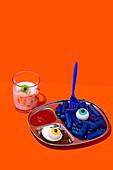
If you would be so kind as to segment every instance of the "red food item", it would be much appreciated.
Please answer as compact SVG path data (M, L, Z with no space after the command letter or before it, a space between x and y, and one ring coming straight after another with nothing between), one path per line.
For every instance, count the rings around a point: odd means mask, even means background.
M38 112L31 117L30 123L35 126L39 126L51 123L55 121L56 120L56 116L54 114L51 110L45 110L47 109L43 110L42 110Z

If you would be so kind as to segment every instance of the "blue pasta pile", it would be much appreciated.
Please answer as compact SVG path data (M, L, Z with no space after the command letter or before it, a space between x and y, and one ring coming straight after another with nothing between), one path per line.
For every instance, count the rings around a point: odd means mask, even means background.
M64 101L63 104L59 104L56 108L55 114L56 113L58 119L61 119L62 122L73 135L74 136L81 140L88 140L93 139L103 134L106 130L106 123L103 117L99 111L91 104L87 105L85 101L86 100L81 100L80 99L79 104L77 109L69 109L69 105L68 101ZM82 108L86 109L89 113L89 118L86 120L81 120L76 117L76 113L78 109L80 109Z

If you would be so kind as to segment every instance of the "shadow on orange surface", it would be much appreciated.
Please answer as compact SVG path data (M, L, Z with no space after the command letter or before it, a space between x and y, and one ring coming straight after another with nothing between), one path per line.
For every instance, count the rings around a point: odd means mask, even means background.
M96 140L85 143L82 143L78 145L79 144L71 146L66 146L60 147L62 146L58 147L60 146L55 147L57 146L52 146L44 143L37 138L36 137L32 132L31 132L35 138L38 142L46 147L51 148L49 149L62 150L69 150L82 148L90 146L101 142L108 138L110 136L112 128L111 130L111 124L109 124L109 131L103 136L101 138L97 138Z

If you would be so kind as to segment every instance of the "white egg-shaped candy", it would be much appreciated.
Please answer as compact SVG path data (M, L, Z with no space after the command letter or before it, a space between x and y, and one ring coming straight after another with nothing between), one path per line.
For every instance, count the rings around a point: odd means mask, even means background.
M57 128L49 126L45 126L42 130L42 134L45 139L49 141L53 141L53 142L61 140L62 136L62 135L61 131Z
M86 109L82 108L78 109L76 113L76 117L80 120L87 120L89 117L89 113Z

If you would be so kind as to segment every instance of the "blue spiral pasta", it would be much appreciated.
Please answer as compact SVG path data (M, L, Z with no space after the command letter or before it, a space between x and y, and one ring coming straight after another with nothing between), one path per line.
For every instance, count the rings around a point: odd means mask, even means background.
M103 134L103 131L101 130L99 130L95 132L88 135L87 138L88 140L98 137Z
M87 106L85 100L81 100L80 102L79 100L79 108L83 108L87 109Z
M55 113L57 114L61 114L62 112L62 105L60 103L56 108Z
M69 113L65 113L66 121L66 126L69 130L70 128L71 130L72 124L71 114Z
M80 132L79 133L79 137L82 138L83 138L86 133L88 128L88 124L84 123L81 128Z
M77 127L81 127L82 126L82 122L78 119L76 118L75 113L71 113L71 117L74 123L75 123Z
M65 111L68 107L68 101L64 101L62 107L62 113L65 113Z
M60 117L63 122L64 120L65 122L66 118L65 114L61 114Z
M66 114L66 112L71 113L76 113L77 109L78 108L71 109L67 108L65 111Z
M73 135L74 136L81 140L88 140L93 139L103 134L106 130L107 126L105 121L103 117L99 111L91 104L87 105L85 101L86 100L80 100L79 103L79 109L85 109L89 112L89 116L87 120L81 120L77 117L76 113L77 114L78 109L69 109L69 105L68 101L64 101L63 104L59 104L56 108L55 112L57 116L58 120L60 118L63 123L67 128Z
M89 105L88 106L89 111L97 117L101 115L101 114L97 109L96 111L95 107L91 104Z
M100 127L105 126L105 122L102 120L99 121L91 125L89 125L88 129L89 131L93 131Z
M87 121L81 120L82 123L85 123L89 125L89 126L95 124L93 122L89 121Z
M76 123L72 123L72 129L75 129L76 131L80 131L80 127L79 129L75 124Z
M89 120L95 123L95 122L99 120L98 118L90 113L89 116Z
M72 129L71 133L76 137L80 138L79 137L79 131L78 131L74 129Z

